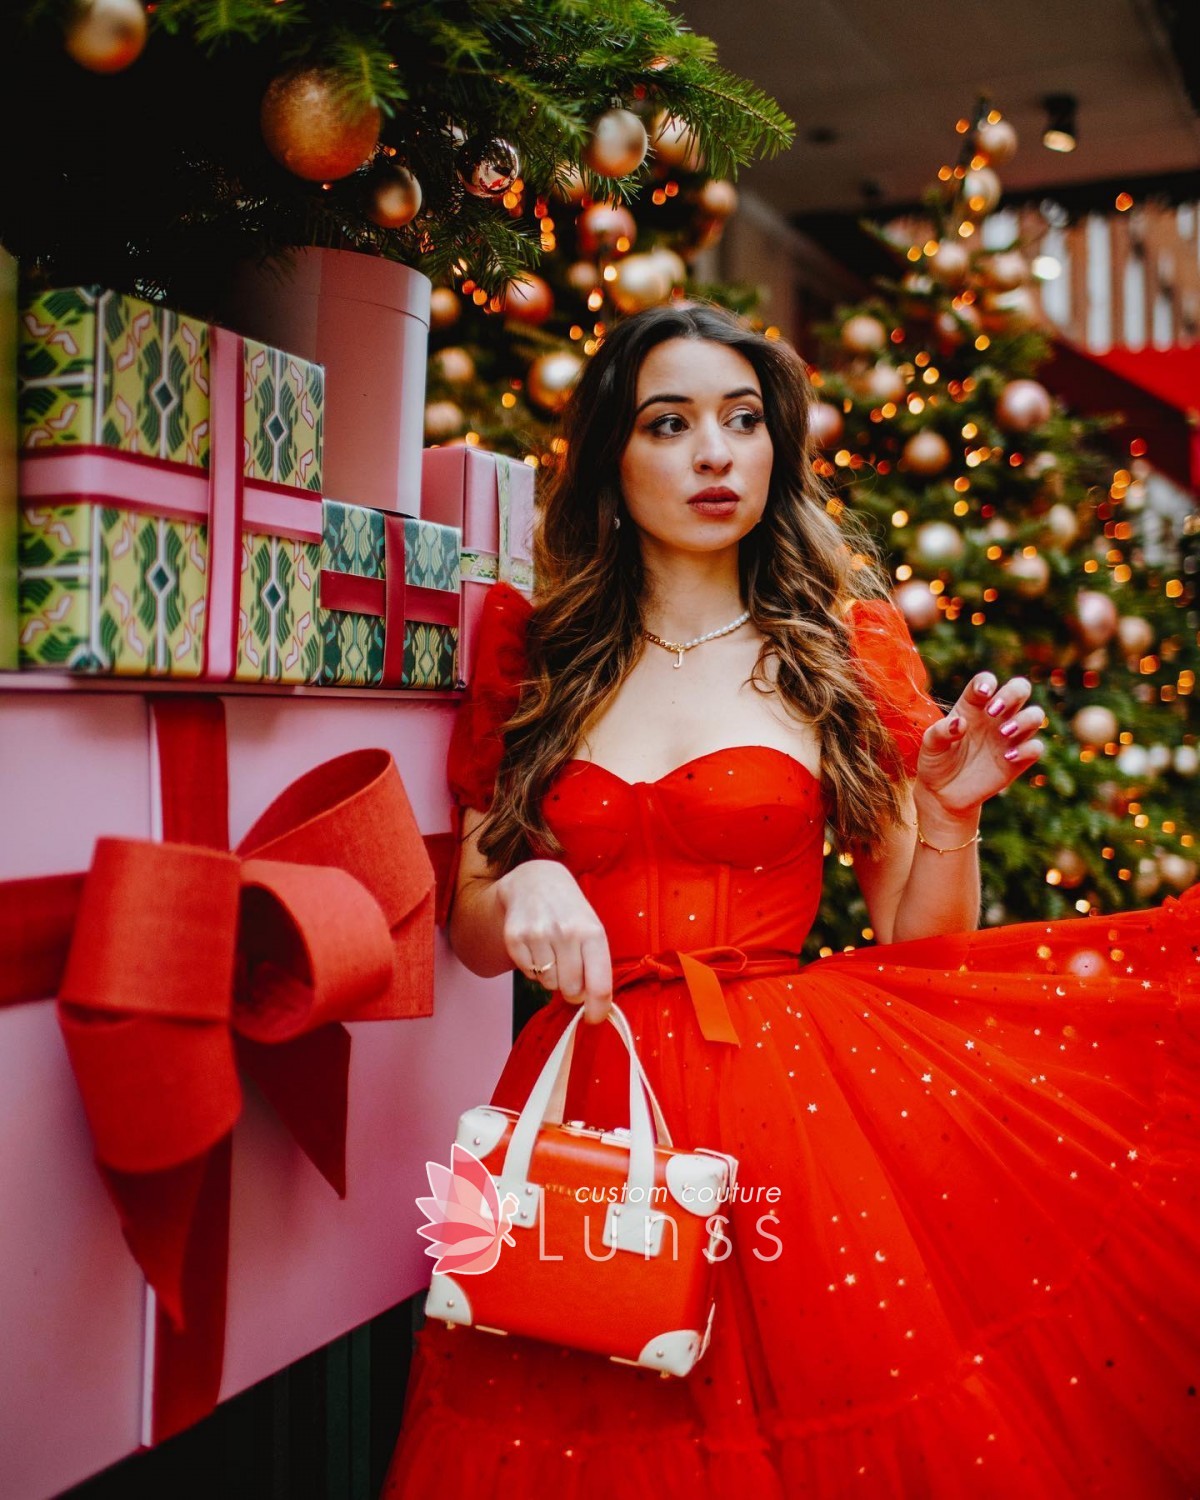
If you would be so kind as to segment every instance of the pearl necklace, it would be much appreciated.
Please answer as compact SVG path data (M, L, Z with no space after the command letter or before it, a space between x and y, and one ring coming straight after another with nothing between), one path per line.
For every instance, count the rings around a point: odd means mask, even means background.
M643 630L644 637L653 643L677 655L677 659L672 665L675 670L682 666L684 653L706 642L733 632L750 619L750 611L746 610L734 620L728 624L685 643L670 642L647 630Z

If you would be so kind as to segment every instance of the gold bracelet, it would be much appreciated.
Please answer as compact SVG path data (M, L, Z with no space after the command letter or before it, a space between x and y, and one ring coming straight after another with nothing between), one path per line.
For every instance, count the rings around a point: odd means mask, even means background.
M972 837L960 845L943 848L931 843L924 835L918 821L915 825L918 843L940 855L952 852L958 852L975 844L981 842L981 833L978 828Z

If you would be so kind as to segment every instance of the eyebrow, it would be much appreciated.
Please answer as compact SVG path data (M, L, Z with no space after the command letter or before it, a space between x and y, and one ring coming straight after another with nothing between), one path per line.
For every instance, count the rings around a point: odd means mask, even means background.
M659 403L684 404L694 404L693 399L684 395L672 394L660 394L649 397L639 405L634 413L635 417L649 406ZM725 393L722 399L729 400L744 396L752 396L758 399L762 399L760 392L756 388L744 387Z

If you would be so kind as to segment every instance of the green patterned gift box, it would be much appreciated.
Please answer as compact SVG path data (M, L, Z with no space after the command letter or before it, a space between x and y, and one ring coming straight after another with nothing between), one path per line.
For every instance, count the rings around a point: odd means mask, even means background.
M104 673L288 682L313 681L321 665L316 614L320 547L324 382L321 368L160 306L104 289L77 287L44 292L22 308L19 354L20 499L19 612L21 665Z
M451 527L326 499L325 503L320 588L321 683L329 685L348 684L402 688L445 688L454 687L460 601L460 530Z

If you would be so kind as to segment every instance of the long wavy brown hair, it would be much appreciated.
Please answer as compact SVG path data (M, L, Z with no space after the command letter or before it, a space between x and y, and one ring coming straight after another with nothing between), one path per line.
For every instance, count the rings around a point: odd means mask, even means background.
M646 581L635 526L614 524L625 513L618 464L634 424L637 375L646 353L665 340L680 338L712 341L735 350L749 360L760 380L767 428L773 442L773 465L764 517L738 544L741 595L764 642L749 680L756 690L777 693L793 717L812 726L821 744L821 781L830 827L842 847L874 848L901 810L895 746L851 664L846 607L852 599L885 597L888 591L868 541L831 517L807 450L808 415L815 398L803 364L786 344L765 338L716 306L691 303L654 308L617 324L588 364L564 414L565 460L548 487L534 541L535 605L527 633L528 671L517 710L504 729L504 750L491 809L479 832L479 850L503 870L533 853L551 856L563 852L542 814L542 801L553 776L574 756L588 724L601 715L645 648L642 608ZM777 669L773 686L765 665L772 655Z

